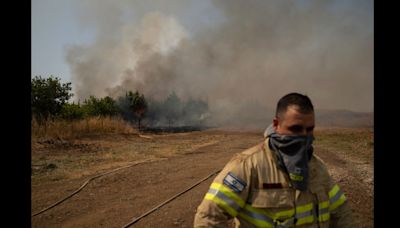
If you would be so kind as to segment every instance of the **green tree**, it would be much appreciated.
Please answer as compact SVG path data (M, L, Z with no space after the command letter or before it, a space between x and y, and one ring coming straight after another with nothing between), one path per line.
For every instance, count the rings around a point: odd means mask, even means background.
M147 102L145 99L143 93L142 95L137 91L134 93L133 94L130 90L127 94L128 99L130 104L130 108L131 108L137 120L138 124L138 128L140 131L141 121L145 114L147 109Z
M44 120L46 120L50 117L54 117L61 111L62 107L73 95L70 91L71 89L71 83L60 83L60 78L51 75L49 78L43 78L40 76L35 76L31 81L31 103L32 113L40 124Z
M112 116L116 114L118 110L114 100L110 97L108 96L99 99L93 96L91 96L87 99L85 99L83 107L86 116Z
M84 109L80 106L79 102L78 104L72 103L73 104L67 103L65 103L62 107L62 108L59 115L62 119L71 120L82 119L84 116Z
M110 97L111 96L106 96L100 100L101 108L101 115L106 116L113 116L117 114L118 113L118 109L115 100Z

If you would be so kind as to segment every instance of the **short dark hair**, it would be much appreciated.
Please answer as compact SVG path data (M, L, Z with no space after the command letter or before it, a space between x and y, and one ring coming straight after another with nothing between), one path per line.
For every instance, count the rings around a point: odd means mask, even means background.
M292 105L296 105L301 113L309 113L314 111L313 105L310 99L307 95L303 95L298 93L289 93L281 98L278 102L276 110L276 117L286 112L288 107Z

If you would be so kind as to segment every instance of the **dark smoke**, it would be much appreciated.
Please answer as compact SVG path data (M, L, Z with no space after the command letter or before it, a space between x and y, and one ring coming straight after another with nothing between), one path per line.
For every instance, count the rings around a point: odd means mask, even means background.
M96 28L97 34L96 42L88 46L76 45L67 49L67 60L71 67L76 99L83 99L90 95L119 97L129 90L138 90L147 97L161 101L174 91L181 99L186 100L190 97L207 100L213 117L213 123L221 123L225 125L246 125L269 121L277 100L285 94L294 91L304 93L310 96L316 109L346 109L354 111L373 111L373 1L296 1L282 0L278 1L234 0L209 2L213 12L204 11L202 16L219 15L214 25L201 26L193 22L203 17L191 18L188 12L195 12L196 1L175 1L154 1L150 3L135 1L119 1L111 3L104 1L86 1L80 5L83 25ZM191 24L196 26L186 27Z

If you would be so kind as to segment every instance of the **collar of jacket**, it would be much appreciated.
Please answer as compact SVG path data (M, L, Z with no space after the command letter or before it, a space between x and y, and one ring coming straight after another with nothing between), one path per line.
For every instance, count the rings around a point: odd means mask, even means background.
M278 159L276 153L275 153L270 149L269 144L269 137L266 137L263 144L262 145L262 149L266 154L266 155L271 157L274 164L278 169L284 173L285 178L291 188L290 179L288 173L280 167L279 167L277 159ZM315 154L313 154L312 157L309 162L309 175L310 181L317 175L317 171L315 165Z
M269 137L267 137L264 141L263 145L262 146L263 151L265 152L267 157L271 157L274 165L281 171L282 171L289 186L289 187L293 187L291 185L291 182L288 174L283 168L278 165L278 159L276 153L271 150L269 146Z

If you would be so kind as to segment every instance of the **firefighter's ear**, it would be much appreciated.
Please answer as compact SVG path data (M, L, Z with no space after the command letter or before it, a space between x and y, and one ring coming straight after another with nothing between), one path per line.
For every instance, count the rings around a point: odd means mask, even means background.
M273 120L273 127L276 132L277 129L279 124L279 120L278 117L275 117Z

